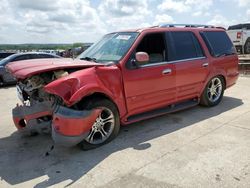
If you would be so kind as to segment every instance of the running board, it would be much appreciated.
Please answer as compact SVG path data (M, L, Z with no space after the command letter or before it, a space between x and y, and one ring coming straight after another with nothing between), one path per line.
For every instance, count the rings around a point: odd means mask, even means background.
M182 110L195 106L199 104L199 100L195 99L191 100L190 100L175 104L171 105L165 107L150 111L139 114L133 115L127 118L127 123L129 123L136 122L141 120L150 118L155 117L157 116L166 114L171 113Z

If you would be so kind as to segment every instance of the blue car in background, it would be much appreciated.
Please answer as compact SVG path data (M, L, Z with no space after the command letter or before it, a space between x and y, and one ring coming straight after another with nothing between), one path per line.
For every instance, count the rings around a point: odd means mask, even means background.
M5 58L0 61L0 86L2 86L8 84L14 84L16 81L14 77L9 73L6 71L5 67L8 63L16 61L26 60L33 59L51 58L61 58L61 57L56 55L47 53L39 52L32 52L28 53L20 53L11 55Z

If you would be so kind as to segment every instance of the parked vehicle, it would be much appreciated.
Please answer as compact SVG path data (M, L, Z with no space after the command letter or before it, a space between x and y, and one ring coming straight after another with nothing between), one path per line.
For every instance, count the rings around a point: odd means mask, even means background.
M116 137L119 131L120 125L125 125L142 120L188 108L199 104L210 107L219 104L223 97L224 90L235 84L238 77L238 57L235 49L225 30L209 26L195 25L184 25L183 27L174 25L163 25L155 27L119 32L107 34L98 42L85 51L75 60L61 59L39 60L33 60L32 69L29 62L11 63L7 68L18 80L17 88L19 97L24 105L15 107L13 111L14 123L19 130L33 132L51 132L55 143L70 146L79 144L82 149L92 149L107 143Z
M236 48L239 53L244 54L250 54L250 23L245 23L247 24L241 24L230 26L229 27L227 32L229 36Z
M0 86L8 84L11 84L16 83L16 79L8 72L6 71L5 66L9 63L24 60L36 59L47 58L59 58L61 57L56 55L45 53L32 52L28 53L24 53L14 54L9 56L5 58L0 61Z
M15 54L16 53L6 52L0 52L0 60L1 60L11 55Z

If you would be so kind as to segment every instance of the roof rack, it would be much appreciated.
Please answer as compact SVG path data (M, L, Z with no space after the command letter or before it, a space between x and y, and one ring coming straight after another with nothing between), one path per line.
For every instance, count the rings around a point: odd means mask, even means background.
M207 25L193 24L162 24L158 26L163 28L168 27L186 27L201 28L216 28L216 27L211 25Z

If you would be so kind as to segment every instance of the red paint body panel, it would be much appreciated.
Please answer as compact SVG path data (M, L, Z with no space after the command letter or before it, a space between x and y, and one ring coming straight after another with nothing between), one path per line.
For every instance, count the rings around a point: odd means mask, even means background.
M91 128L93 124L93 123L96 119L101 111L100 109L94 109L88 117L76 117L78 118L70 117L65 117L60 115L54 114L53 119L52 125L55 131L60 134L66 136L76 136L81 135L89 131Z
M130 115L134 114L139 113L163 106L167 105L168 103L175 102L176 98L175 85L175 73L173 65L170 64L168 65L153 67L147 67L139 69L131 70L124 70L123 75L124 73L124 85L128 111ZM162 71L166 69L172 69L172 72L168 75L162 75Z
M122 80L120 69L114 65L115 66L101 67L95 67L89 68L75 72L66 77L61 78L45 86L45 90L49 93L57 95L61 97L68 106L70 106L76 103L85 97L90 95L94 93L100 93L104 94L114 102L117 106L119 110L121 116L124 116L127 112L123 93Z
M17 116L13 116L13 120L15 125L17 128L18 129L20 130L24 128L24 127L20 125L21 120L25 120L25 122L29 122L31 120L46 116L51 116L52 114L52 112L50 111L43 111L45 112L36 113L28 115L26 115L22 117Z
M54 58L56 59L37 59L29 60L14 62L11 63L6 66L9 72L14 75L17 79L24 79L36 74L43 73L41 72L46 72L56 70L60 70L68 68L85 68L95 66L104 66L101 64L82 60L62 59L58 59Z

